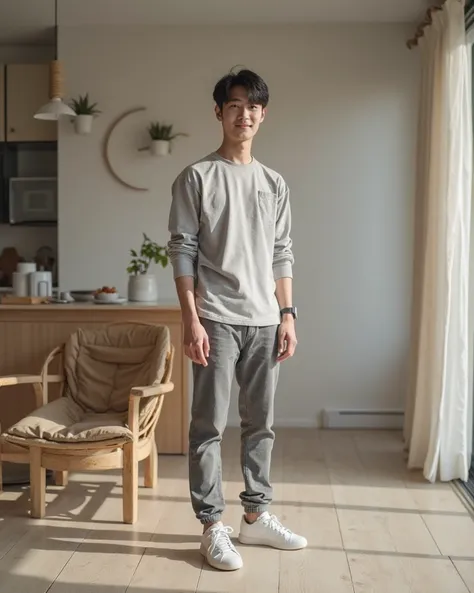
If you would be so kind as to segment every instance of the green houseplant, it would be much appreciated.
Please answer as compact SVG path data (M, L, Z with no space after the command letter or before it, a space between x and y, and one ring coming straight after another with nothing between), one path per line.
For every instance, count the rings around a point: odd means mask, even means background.
M143 233L143 241L138 253L135 249L130 249L131 260L127 270L129 274L128 289L128 300L138 302L156 302L158 299L158 289L156 275L148 273L151 263L159 264L165 269L169 262L169 258L167 248L159 245Z
M188 136L188 134L179 132L175 133L173 131L173 125L160 124L159 122L151 122L148 128L148 132L151 139L151 144L150 149L153 155L158 156L167 156L171 151L171 142L179 136Z
M102 112L97 107L97 103L90 103L88 92L83 96L79 95L78 99L72 99L70 106L77 115L74 119L75 131L79 134L89 134L92 129L92 122L94 117Z

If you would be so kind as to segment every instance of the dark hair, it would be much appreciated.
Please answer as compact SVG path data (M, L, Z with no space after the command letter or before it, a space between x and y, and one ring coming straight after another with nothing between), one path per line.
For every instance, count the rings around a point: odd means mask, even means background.
M269 101L269 91L266 83L261 77L252 71L247 69L243 69L237 72L231 72L220 79L215 86L213 94L213 98L220 110L223 106L229 100L232 87L241 86L245 88L250 102L256 105L261 105L265 108Z

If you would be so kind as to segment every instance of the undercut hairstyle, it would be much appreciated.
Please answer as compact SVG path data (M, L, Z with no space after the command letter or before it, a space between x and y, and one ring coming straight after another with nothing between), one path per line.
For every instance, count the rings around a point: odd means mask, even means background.
M264 80L253 71L247 69L243 69L236 72L231 72L220 79L215 86L213 94L213 99L221 111L224 104L228 102L231 96L231 89L238 86L244 87L247 93L249 102L256 105L261 105L264 109L269 101L269 92L268 87Z

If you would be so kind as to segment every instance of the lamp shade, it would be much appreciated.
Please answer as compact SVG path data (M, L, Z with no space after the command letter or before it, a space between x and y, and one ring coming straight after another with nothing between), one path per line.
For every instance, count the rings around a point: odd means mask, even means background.
M66 104L59 98L53 98L47 103L42 106L34 116L35 119L46 120L57 120L63 116L70 116L75 117L76 113Z

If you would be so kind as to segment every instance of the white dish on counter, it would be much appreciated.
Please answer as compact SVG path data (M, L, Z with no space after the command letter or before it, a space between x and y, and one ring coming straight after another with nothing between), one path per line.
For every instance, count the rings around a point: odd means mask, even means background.
M107 305L122 304L128 301L127 300L127 299L123 297L117 297L117 298L109 300L94 298L93 302L96 304Z

